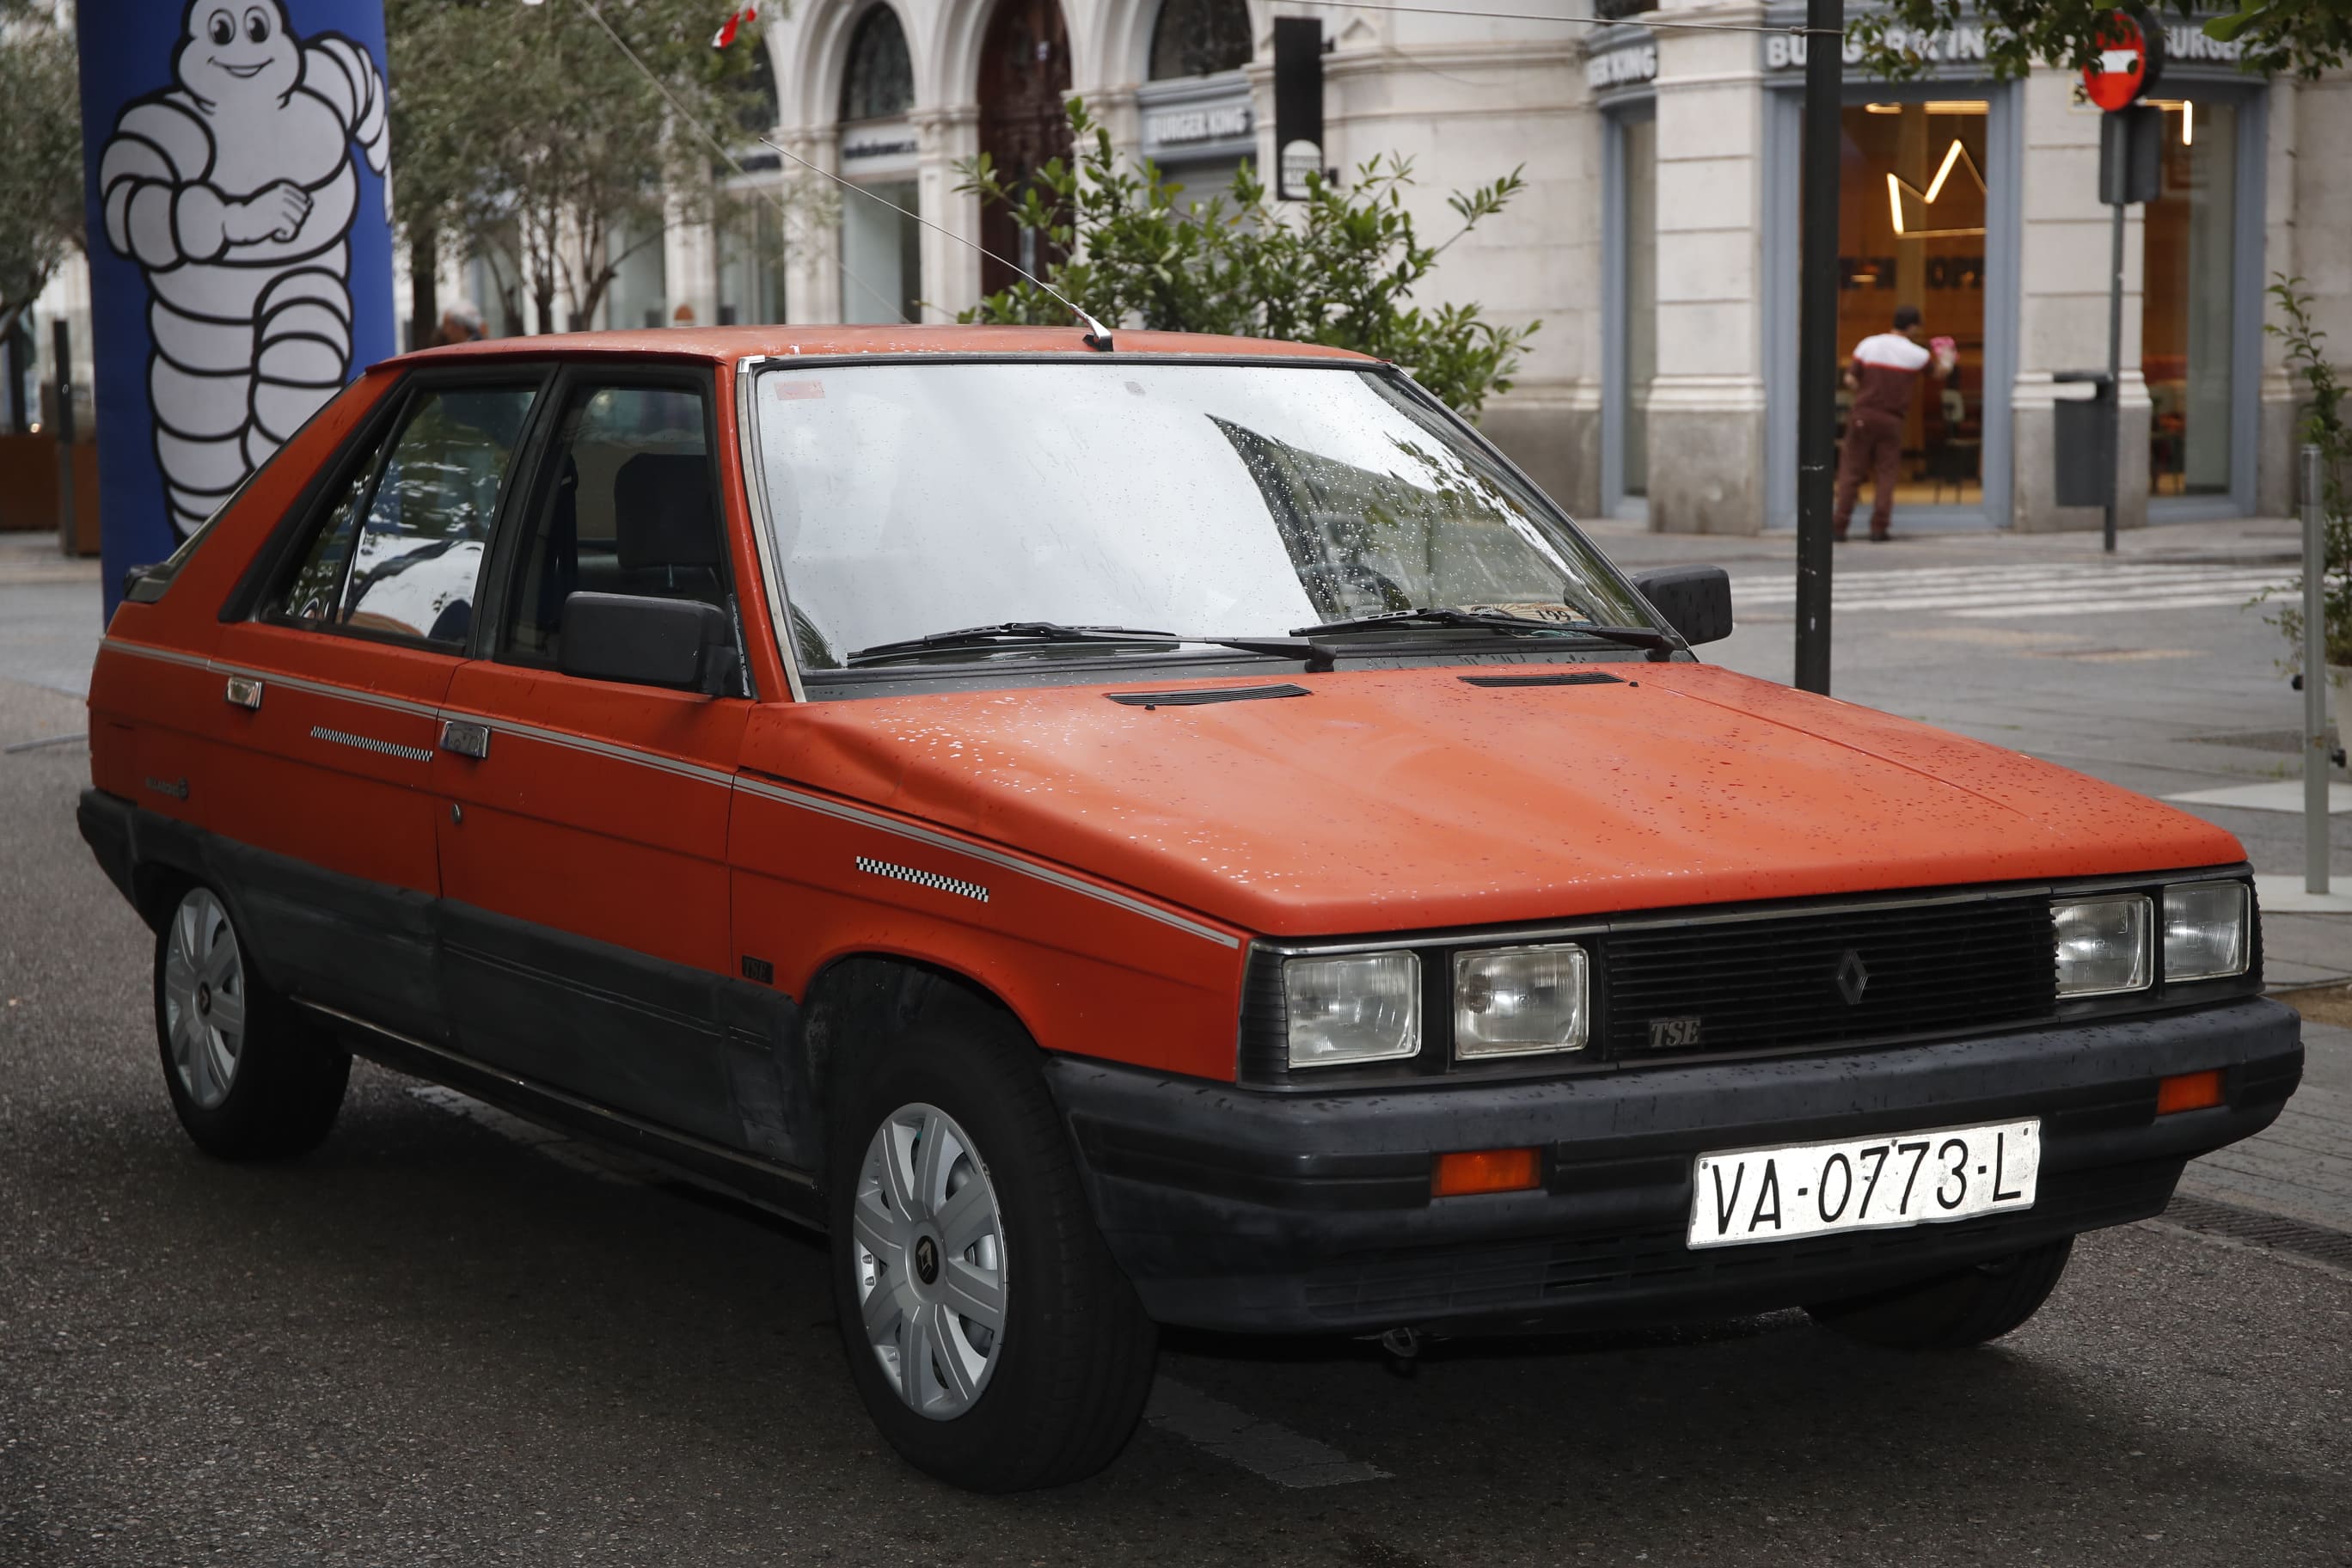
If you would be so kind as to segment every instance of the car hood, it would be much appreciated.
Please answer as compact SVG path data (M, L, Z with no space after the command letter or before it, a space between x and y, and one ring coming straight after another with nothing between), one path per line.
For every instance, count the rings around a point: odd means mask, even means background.
M1871 710L1696 664L1622 663L1552 669L1616 678L1586 684L1481 686L1472 680L1543 674L1531 667L1351 670L1296 679L1304 697L1145 708L1109 698L1237 683L1180 679L1139 686L1001 689L803 704L766 710L748 739L746 764L759 772L1034 856L1268 935L1317 935L1520 922L1675 906L2234 864L2244 853L2231 835L2154 801L2026 756Z

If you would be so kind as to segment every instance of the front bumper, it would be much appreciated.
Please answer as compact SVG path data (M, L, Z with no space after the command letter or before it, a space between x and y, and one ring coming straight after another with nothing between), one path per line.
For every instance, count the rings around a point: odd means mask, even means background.
M1302 1095L1265 1093L1066 1057L1049 1058L1048 1081L1072 1131L1102 1234L1160 1321L1244 1331L1368 1331L1394 1326L1499 1331L1741 1313L1835 1299L2162 1212L2186 1161L2259 1131L2272 1121L2302 1077L2299 1018L2283 1005L2250 996L2187 1012L1874 1051L1719 1064L1663 1065L1540 1082ZM1684 1246L1695 1156L1705 1152L1993 1122L2025 1114L2042 1118L2042 1174L2033 1209L1956 1222L1695 1251ZM1438 1152L1531 1146L1543 1150L1542 1190L1432 1200L1429 1171ZM2159 1078L2222 1068L2223 1105L2157 1117Z

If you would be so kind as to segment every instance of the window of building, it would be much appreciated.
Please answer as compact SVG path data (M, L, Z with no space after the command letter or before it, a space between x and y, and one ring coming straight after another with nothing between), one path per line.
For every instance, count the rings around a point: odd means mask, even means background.
M2165 130L2162 195L2145 208L2142 367L2151 405L2149 466L2152 495L2160 496L2224 496L2231 490L2236 279L2235 251L2240 116L2234 102L2189 99L2161 102Z
M895 11L887 3L872 5L859 19L852 34L840 117L845 122L905 115L915 102L910 58L904 32Z
M1622 201L1621 236L1622 277L1622 353L1620 493L1631 497L1646 497L1648 470L1647 418L1650 387L1656 372L1657 323L1656 257L1656 121L1654 116L1622 120L1619 134Z
M1989 100L1960 100L1851 104L1843 110L1843 159L1841 186L1839 353L1847 357L1865 338L1890 331L1895 310L1908 304L1922 312L1917 340L1924 348L1948 337L1958 365L1948 378L1929 368L1919 374L1903 433L1897 503L1982 505L1986 326L1985 281L1989 203Z
M289 586L271 606L273 614L306 626L363 630L405 639L455 645L467 637L480 565L506 475L536 389L533 385L475 386L427 389L415 395L392 438L358 466L327 510Z
M1148 74L1154 80L1206 75L1237 69L1248 64L1253 53L1251 23L1244 0L1164 0L1153 27Z

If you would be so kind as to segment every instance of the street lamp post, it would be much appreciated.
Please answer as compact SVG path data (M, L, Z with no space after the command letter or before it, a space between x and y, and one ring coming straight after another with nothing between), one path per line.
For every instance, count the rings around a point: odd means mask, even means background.
M1831 682L1832 533L1837 375L1838 244L1843 0L1807 0L1805 98L1802 114L1798 417L1798 519L1794 682L1800 689L1827 695Z

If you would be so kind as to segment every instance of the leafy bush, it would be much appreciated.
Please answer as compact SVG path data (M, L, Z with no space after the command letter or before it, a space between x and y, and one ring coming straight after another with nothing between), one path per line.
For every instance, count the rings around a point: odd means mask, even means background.
M2303 444L2317 445L2321 453L2325 572L2323 590L2325 653L2329 665L2352 665L2352 429L2347 426L2347 388L2320 346L2326 334L2313 325L2303 279L2280 274L2269 288L2284 321L2265 328L2285 340L2287 366L2302 377L2309 395L2302 423ZM2292 662L2300 661L2303 632L2303 579L2293 586L2294 604L2282 604L2269 622L2279 628L2294 651ZM2296 468L2299 485L2303 460L2298 448Z
M1311 176L1304 203L1278 203L1250 164L1243 164L1227 192L1193 203L1151 163L1121 155L1079 99L1066 105L1076 158L1050 160L1021 190L1008 189L985 153L959 166L964 191L1010 207L1019 226L1037 234L1039 255L1062 258L1043 271L1044 280L1103 321L1118 326L1286 339L1354 350L1399 363L1435 396L1474 416L1489 396L1507 390L1526 341L1541 323L1506 328L1486 320L1475 303L1423 308L1409 301L1444 251L1525 188L1519 171L1448 200L1462 226L1440 245L1422 242L1402 197L1412 178L1407 159L1377 157L1359 167L1349 186ZM1059 324L1069 313L1042 289L1020 280L958 318L968 322Z

